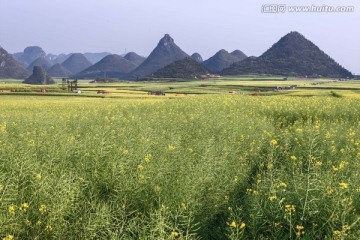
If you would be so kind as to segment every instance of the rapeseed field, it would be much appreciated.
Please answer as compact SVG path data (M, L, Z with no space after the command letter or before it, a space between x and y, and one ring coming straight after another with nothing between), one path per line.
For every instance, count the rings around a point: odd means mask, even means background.
M321 96L317 97L277 96L207 95L178 98L124 99L71 97L1 96L0 110L0 239L227 239L360 239L360 99L351 96L341 97Z

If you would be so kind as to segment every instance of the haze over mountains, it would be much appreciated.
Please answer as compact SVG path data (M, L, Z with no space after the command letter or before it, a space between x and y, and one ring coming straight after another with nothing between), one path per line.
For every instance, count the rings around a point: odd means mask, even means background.
M46 70L50 69L52 67L53 63L45 56L40 56L40 57L36 59L31 63L27 66L27 70L31 72L33 70L34 66L40 66Z
M34 61L40 57L46 57L46 54L41 47L35 46L28 46L30 47L26 47L23 52L13 54L13 56L20 64L26 68L27 67Z
M128 73L129 73L134 70L137 66L135 63L131 62L124 58L118 55L114 54L105 57L94 65L90 66L74 76L78 77L76 78L95 78L102 77L119 78L126 77Z
M157 77L172 77L176 78L187 77L196 77L205 73L219 73L223 75L262 74L309 77L352 77L352 74L341 66L298 32L291 32L283 37L267 51L259 57L247 57L241 50L236 50L230 53L223 49L204 61L199 53L195 53L190 56L180 48L169 34L165 34L147 58L140 56L134 52L130 52L124 56L113 54L107 52L99 53L87 53L61 54L57 55L45 53L40 47L34 46L25 48L24 52L10 55L2 48L0 77L17 78L28 76L35 66L41 66L44 71L48 71L50 76L61 77L92 78L104 77L127 79L139 79ZM6 72L4 66L8 66ZM27 67L29 72L23 68Z

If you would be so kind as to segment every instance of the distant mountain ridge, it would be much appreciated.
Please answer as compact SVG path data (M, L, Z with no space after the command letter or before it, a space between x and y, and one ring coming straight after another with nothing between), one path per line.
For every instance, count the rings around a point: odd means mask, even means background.
M228 68L224 69L221 73L223 75L256 74L268 74L290 76L317 77L352 77L352 73L342 67L310 41L298 32L291 32L284 36L268 50L259 57L255 58L249 58L234 64Z
M158 70L163 68L179 60L182 60L190 56L179 48L169 34L165 34L160 40L149 56L145 58L133 52L130 52L114 58L109 58L107 62L101 62L104 58L113 54L106 52L99 53L71 54L46 54L44 50L38 46L30 46L25 48L23 52L11 54L3 53L1 57L1 76L13 76L16 78L27 75L23 68L27 66L30 71L35 66L40 66L57 76L63 75L67 76L70 71L72 76L100 62L96 67L101 67L96 70L99 74L110 72L114 73L114 76L123 77L129 79L139 79L149 77ZM259 57L247 57L241 50L236 50L230 53L223 49L218 52L204 62L200 54L195 53L190 57L200 63L213 73L219 73L223 75L262 74L272 74L276 75L310 77L353 78L352 73L336 62L313 43L297 32L290 32L284 36L276 43ZM52 64L62 63L57 65L52 70ZM114 63L110 63L109 59L113 59Z
M37 59L41 57L46 57L46 54L42 48L38 46L28 46L30 47L26 47L23 52L13 54L13 56L20 64L26 68L27 67L33 62ZM31 71L33 70L31 69L30 69Z
M113 54L105 57L101 60L95 64L85 69L79 73L75 75L75 77L80 78L92 78L105 77L116 78L127 77L129 72L133 70L138 66L131 62L120 56L115 54Z
M229 52L223 49L219 51L213 56L203 62L203 65L208 69L214 73L218 73L232 64L236 62L238 62L246 58L247 56L240 51L234 51L233 53L229 53Z

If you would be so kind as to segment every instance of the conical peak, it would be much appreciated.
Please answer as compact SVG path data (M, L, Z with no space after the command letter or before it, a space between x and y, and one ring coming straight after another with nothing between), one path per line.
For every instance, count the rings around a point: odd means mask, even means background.
M230 53L233 55L237 55L244 54L242 51L238 50L234 50L234 51Z
M196 61L199 62L203 62L202 56L198 53L196 51L195 53L191 55L191 58Z
M292 36L303 37L303 35L296 31L292 31L285 36Z
M229 55L229 52L224 49L219 50L216 54L217 55Z
M126 58L130 58L140 56L134 52L130 52L128 53L123 57Z
M303 35L298 32L294 31L292 32L291 32L287 34L280 39L280 41L293 41L297 40L304 41L304 40L308 41Z
M169 34L165 34L165 36L160 40L159 45L163 45L165 46L171 44L175 43L174 42L174 40Z

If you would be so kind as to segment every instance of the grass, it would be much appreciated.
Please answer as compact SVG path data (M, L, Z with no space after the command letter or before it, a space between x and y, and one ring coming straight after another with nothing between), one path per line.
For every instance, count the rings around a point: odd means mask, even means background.
M285 95L259 97L245 94L209 94L213 91L222 93L219 89L200 91L208 94L158 97L150 96L139 89L158 89L175 85L190 89L199 83L175 83L168 85L145 83L131 83L131 91L127 83L111 84L110 89L121 89L102 98L51 96L32 96L0 95L0 239L31 239L360 239L360 206L358 200L360 196L360 114L358 93L348 90L291 90ZM106 89L106 85L98 85L97 88ZM92 97L97 94L85 93Z

